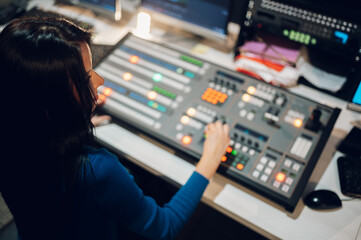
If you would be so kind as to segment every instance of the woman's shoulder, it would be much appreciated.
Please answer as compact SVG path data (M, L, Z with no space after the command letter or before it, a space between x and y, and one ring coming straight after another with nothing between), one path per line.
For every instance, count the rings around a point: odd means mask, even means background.
M99 177L106 175L108 175L114 173L114 171L119 171L119 170L124 168L120 163L118 157L104 148L99 149L87 146L85 149L87 155L89 160L90 165L94 174Z

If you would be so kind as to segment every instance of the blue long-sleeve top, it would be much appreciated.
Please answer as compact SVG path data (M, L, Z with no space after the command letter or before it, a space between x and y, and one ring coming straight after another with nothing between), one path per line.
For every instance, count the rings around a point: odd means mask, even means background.
M79 189L84 189L83 199L74 199L55 207L59 207L62 212L73 208L73 206L67 206L67 202L81 202L80 207L74 210L68 219L61 220L62 224L63 232L67 239L100 239L105 240L112 239L121 239L121 236L117 236L117 232L118 224L150 239L171 239L175 237L183 227L196 208L209 181L197 172L193 173L187 182L173 197L168 203L161 207L150 197L145 196L126 169L119 161L117 157L104 149L95 149L91 147L87 148L89 163L85 169L85 180L84 185ZM31 227L41 230L42 221L50 222L54 219L38 219L35 221L30 221L22 212L15 209L14 213L15 221L20 223L19 227L24 224ZM21 229L19 229L21 240L38 239L34 236L25 234L21 235ZM12 211L18 204L9 204ZM49 218L57 218L56 214L49 216L45 214ZM77 194L73 197L78 197L83 194ZM54 239L50 235L48 239ZM41 212L37 215L42 216ZM36 211L42 211L41 208Z

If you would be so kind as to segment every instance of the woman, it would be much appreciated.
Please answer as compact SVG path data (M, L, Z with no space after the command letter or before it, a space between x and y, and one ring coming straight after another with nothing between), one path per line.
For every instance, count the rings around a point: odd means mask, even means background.
M3 156L0 161L0 190L14 216L21 240L34 239L117 239L117 223L146 237L154 239L169 239L174 237L182 228L196 207L209 181L217 170L222 156L229 143L229 127L218 122L208 125L206 132L207 138L204 144L204 152L194 172L188 181L164 207L158 206L153 199L146 197L134 182L132 177L113 154L104 149L96 149L89 146L93 135L92 113L96 105L97 89L104 81L92 68L90 47L91 34L63 19L45 19L30 18L14 20L0 33L0 68L4 99L8 102L3 107L3 112L11 118L2 124L6 130L1 134L6 142L2 144Z

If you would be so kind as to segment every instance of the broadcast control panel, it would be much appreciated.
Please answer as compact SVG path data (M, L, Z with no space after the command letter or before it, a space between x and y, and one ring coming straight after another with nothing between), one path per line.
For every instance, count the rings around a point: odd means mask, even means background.
M204 130L207 124L219 120L230 125L230 144L221 160L220 173L285 207L289 212L293 211L302 193L324 147L340 111L320 104L237 72L229 70L163 45L128 34L95 69L105 80L105 84L98 89L101 98L105 100L103 110L114 117L168 145L197 159L201 156L205 137Z

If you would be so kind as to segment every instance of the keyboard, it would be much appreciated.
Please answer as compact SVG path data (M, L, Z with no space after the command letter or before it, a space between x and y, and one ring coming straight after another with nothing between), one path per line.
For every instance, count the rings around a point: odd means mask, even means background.
M338 165L338 169L341 188L341 192L345 195L351 197L361 198L361 159L359 158L347 157L340 157L337 161Z

